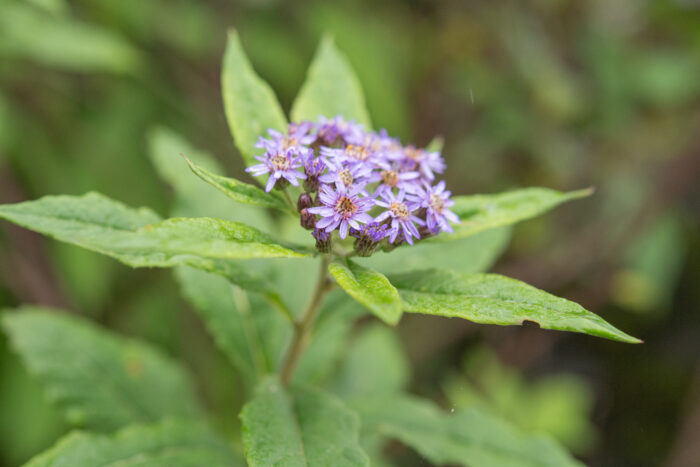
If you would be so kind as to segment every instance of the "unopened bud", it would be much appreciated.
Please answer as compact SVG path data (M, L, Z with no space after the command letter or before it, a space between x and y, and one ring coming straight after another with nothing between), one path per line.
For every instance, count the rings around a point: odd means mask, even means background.
M314 229L316 221L316 216L308 211L306 208L305 208L300 211L300 223L303 228L310 230Z
M297 204L297 208L300 213L303 210L313 206L313 201L311 197L308 193L304 192L299 196Z
M327 253L331 251L331 233L327 232L323 229L315 228L312 234L316 241L316 247L319 251L323 253Z

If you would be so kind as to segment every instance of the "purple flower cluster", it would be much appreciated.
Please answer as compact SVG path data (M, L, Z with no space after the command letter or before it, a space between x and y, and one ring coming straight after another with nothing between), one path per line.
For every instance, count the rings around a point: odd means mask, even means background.
M255 146L265 150L264 155L256 157L261 163L246 169L257 177L269 173L265 191L285 188L290 184L298 187L302 179L304 191L299 198L298 209L301 215L301 224L308 229L313 229L318 248L328 252L332 231L337 230L341 239L345 239L349 234L356 238L355 249L360 256L369 256L383 239L395 245L405 242L412 245L415 240L444 231L453 232L450 223L459 223L459 219L449 208L454 204L443 180L434 185L436 175L444 172L446 166L439 152L403 145L384 131L377 133L365 131L363 126L337 116L331 119L322 118L317 122L291 123L286 134L268 129L269 138L261 138Z

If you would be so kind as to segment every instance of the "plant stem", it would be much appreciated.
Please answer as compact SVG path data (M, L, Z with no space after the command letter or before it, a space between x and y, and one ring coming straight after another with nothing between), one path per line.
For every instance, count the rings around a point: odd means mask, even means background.
M282 191L283 196L294 212L296 212L296 206L294 202L292 200L286 188Z
M314 290L305 310L301 317L294 324L294 333L292 342L287 353L281 373L281 379L284 386L288 385L301 355L307 347L313 325L318 315L324 294L329 290L328 275L327 269L330 260L328 255L323 255L317 280Z

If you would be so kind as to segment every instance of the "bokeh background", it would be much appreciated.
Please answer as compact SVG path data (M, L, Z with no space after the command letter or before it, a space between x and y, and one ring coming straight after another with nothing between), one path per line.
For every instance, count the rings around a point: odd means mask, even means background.
M565 190L595 186L595 195L498 234L502 252L491 269L579 302L622 329L645 340L643 345L626 345L578 335L527 328L478 326L455 320L405 317L398 329L413 366L412 390L454 407L478 403L526 429L551 433L590 466L700 466L700 38L700 4L692 0L373 1L191 0L0 0L0 202L7 203L58 193L81 194L92 189L135 206L146 205L166 215L172 200L168 187L159 179L148 155L155 127L168 127L217 157L231 175L245 177L226 124L220 97L219 74L227 27L237 27L256 70L273 86L286 110L290 107L321 34L329 31L359 74L374 123L407 142L426 144L435 136L444 137L448 185L459 195L535 185ZM2 222L0 226L0 308L33 303L69 308L121 333L146 339L184 361L199 381L199 391L224 431L236 432L241 385L179 293L168 271L131 270L109 259L58 243ZM67 428L0 336L0 465L17 465L53 443ZM394 446L403 465L425 465L419 458Z

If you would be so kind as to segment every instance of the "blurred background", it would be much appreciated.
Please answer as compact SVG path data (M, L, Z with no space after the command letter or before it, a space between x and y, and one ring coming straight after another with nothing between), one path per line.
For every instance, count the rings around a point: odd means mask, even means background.
M527 186L544 186L564 190L595 186L595 195L498 234L497 254L482 259L474 250L475 269L490 268L578 302L646 343L632 346L579 335L528 328L477 326L457 320L407 316L398 328L413 369L412 391L437 399L446 408L480 404L528 431L551 433L590 466L700 466L700 3L690 0L399 1L165 0L0 0L0 204L60 193L81 194L93 189L133 206L148 205L165 216L173 199L170 190L159 178L148 154L155 127L166 126L217 157L230 175L245 177L226 124L220 97L219 74L227 27L236 27L257 72L272 85L286 110L290 107L321 34L330 31L360 76L374 124L407 141L426 145L434 136L444 137L448 184L456 194L486 193ZM129 269L110 259L46 239L4 222L0 224L0 308L31 302L71 309L121 333L146 339L185 362L199 381L199 392L224 429L235 431L242 398L236 376L181 297L169 271ZM17 465L53 443L67 428L0 336L0 465ZM420 459L404 452L402 465L420 465Z

